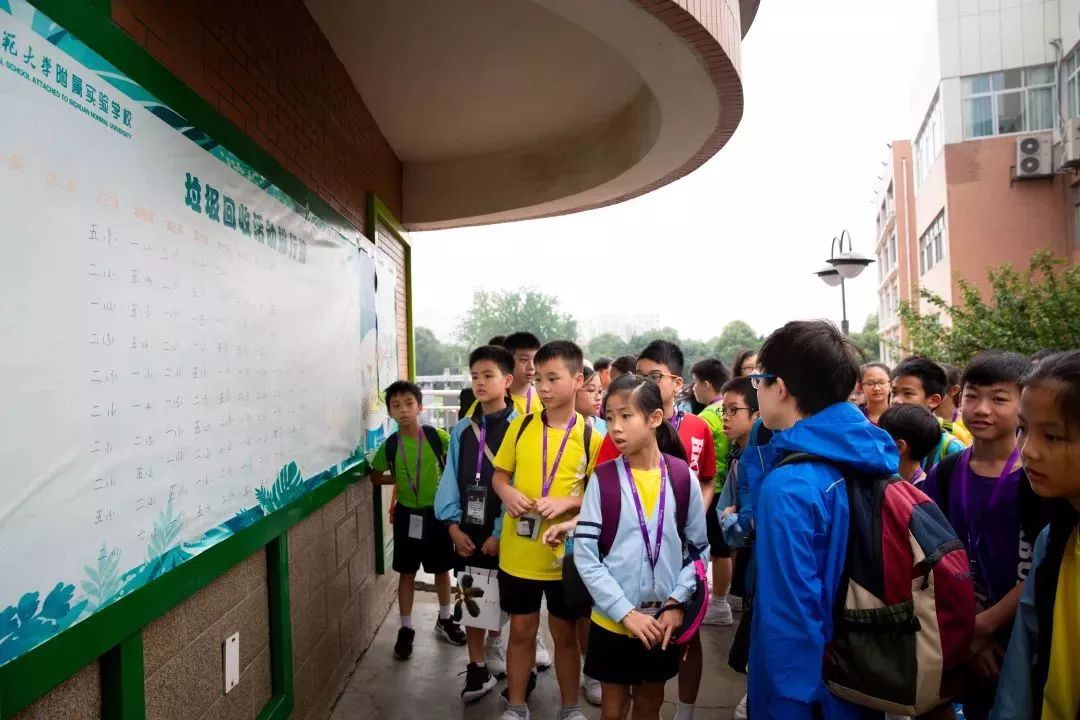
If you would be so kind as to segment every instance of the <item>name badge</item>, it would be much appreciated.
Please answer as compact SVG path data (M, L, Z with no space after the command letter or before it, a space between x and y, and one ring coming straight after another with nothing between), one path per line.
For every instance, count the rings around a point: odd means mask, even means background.
M486 520L487 489L480 486L470 485L465 488L465 521L468 524L479 525L484 525Z
M410 514L409 519L408 539L422 540L424 531L424 516L419 514Z
M532 540L538 540L542 519L539 515L529 513L518 518L516 530L519 537L528 538Z

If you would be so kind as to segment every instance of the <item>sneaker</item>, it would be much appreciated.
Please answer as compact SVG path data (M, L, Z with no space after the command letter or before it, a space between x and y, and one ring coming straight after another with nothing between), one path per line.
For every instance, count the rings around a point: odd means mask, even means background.
M551 667L552 663L551 656L544 643L542 636L538 633L536 641L535 658L535 663L537 670L544 671Z
M489 638L486 644L486 664L487 668L496 678L501 679L505 678L506 674L506 652L500 636L493 638Z
M743 612L743 605L742 598L738 596L729 594L727 598L730 606L733 612Z
M747 720L748 718L747 704L748 700L748 696L744 696L735 709L733 713L732 720Z
M413 650L413 644L415 636L415 630L411 628L400 627L398 632L397 639L393 650L395 658L402 660L406 660L410 658Z
M500 715L499 720L530 720L530 714L527 708L526 709L524 715L514 710L508 708Z
M465 672L466 678L465 686L461 692L461 697L465 703L471 703L486 695L498 682L486 667L482 667L474 663L469 663Z
M435 634L444 641L450 644L458 646L462 646L466 645L467 641L466 635L462 628L450 618L436 620Z
M584 713L578 708L574 708L576 709L571 710L565 715L561 716L560 720L588 720Z
M526 703L535 689L537 684L537 674L535 671L530 673L530 677L527 685L526 694ZM508 687L501 692L501 696L505 701L509 702L508 693Z
M601 682L583 674L583 684L584 696L589 703L595 706L600 706L602 698L601 686Z
M709 606L702 622L706 625L727 626L731 626L733 623L732 609L729 603L725 601L714 601Z

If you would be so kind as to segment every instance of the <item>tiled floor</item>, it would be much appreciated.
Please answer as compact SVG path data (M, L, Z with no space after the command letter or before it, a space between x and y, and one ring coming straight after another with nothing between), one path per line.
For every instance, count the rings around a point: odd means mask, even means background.
M358 665L334 711L331 720L399 720L457 717L479 720L496 720L504 707L499 693L505 683L501 683L489 695L473 705L463 706L460 700L461 676L467 662L465 649L447 645L437 640L433 632L438 603L432 593L418 593L413 614L417 634L413 657L407 662L396 661L391 654L397 631L396 612L392 611L380 629L372 645ZM727 652L734 628L705 627L702 632L705 645L705 670L694 720L727 720L745 691L745 678L726 667ZM530 700L531 715L537 720L554 720L558 709L558 693L553 669L541 674L537 689ZM673 681L668 684L668 702L663 712L663 718L672 718L677 684ZM599 718L599 710L583 703L585 711L590 718Z

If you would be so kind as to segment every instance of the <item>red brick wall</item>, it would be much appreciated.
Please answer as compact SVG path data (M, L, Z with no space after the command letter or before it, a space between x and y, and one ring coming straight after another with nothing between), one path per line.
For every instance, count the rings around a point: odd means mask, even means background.
M360 229L366 229L366 191L374 190L397 217L401 217L401 163L375 123L346 71L300 0L210 2L206 0L113 0L112 19L180 79L257 142L279 162Z

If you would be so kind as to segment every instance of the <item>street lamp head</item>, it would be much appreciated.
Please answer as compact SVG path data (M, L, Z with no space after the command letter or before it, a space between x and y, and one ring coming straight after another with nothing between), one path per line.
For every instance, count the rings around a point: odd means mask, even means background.
M873 259L866 257L849 250L848 252L843 252L831 258L827 261L829 265L845 279L852 279L856 277L870 264L874 262Z
M838 270L830 265L827 265L815 273L820 278L828 285L832 287L838 286L843 280L843 278Z

